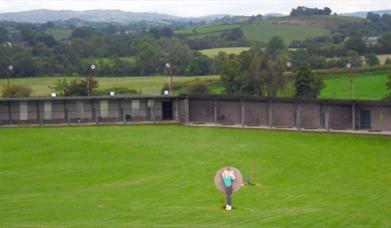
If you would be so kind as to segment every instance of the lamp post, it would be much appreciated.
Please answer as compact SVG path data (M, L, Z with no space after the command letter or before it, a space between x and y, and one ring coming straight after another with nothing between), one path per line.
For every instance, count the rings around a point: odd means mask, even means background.
M350 83L350 99L354 98L353 97L353 86L352 71L352 67L351 63L348 62L346 65L346 69L347 68L349 69Z
M7 90L9 90L10 84L10 75L13 69L14 69L13 65L8 65L7 70L8 68L7 73Z
M96 67L93 63L90 67L89 76L87 78L87 90L88 96L90 96L92 91L91 90L91 80L93 75L93 71L94 71Z
M293 75L290 76L291 80L291 87L292 97L294 94L294 82ZM292 66L292 62L288 61L286 64L286 65L288 69L289 72Z
M167 62L165 65L166 69L167 68L169 75L169 94L172 95L172 88L173 90L172 86L173 76L172 73L173 75L173 69L170 63Z

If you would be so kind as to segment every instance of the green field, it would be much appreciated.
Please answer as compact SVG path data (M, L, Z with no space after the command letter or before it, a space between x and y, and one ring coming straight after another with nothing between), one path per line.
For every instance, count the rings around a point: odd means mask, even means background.
M240 27L240 24L222 24L218 25L214 25L202 26L195 28L188 28L177 30L176 29L175 33L180 34L193 34L195 30L196 35L197 34L211 33L220 32L226 30L228 30Z
M88 58L82 59L82 63L87 64L97 64L101 63L110 65L114 65L114 58L110 57L103 57L101 58ZM135 63L136 61L136 57L134 56L127 56L125 57L119 57L120 60L125 61L131 63Z
M224 52L228 54L239 54L243 51L249 50L251 48L247 47L229 47L227 48L218 48L208 49L200 50L201 53L208 56L209 57L213 57L217 56L219 52Z
M70 37L72 33L72 30L70 29L48 29L44 32L46 33L53 36L56 40L61 40L66 39Z
M106 89L114 87L126 87L130 89L141 90L143 94L147 94L156 95L160 94L160 91L164 84L168 82L168 77L164 76L147 76L141 77L96 77L99 83L99 89ZM32 89L32 96L50 96L51 91L49 87L54 85L57 80L64 78L64 77L37 77L35 78L22 78L12 79L11 82L12 83L30 86ZM181 82L193 80L197 78L204 79L215 79L220 76L174 76L174 82ZM1 89L6 82L6 80L0 78L0 87ZM77 77L66 77L69 80Z
M387 92L386 84L388 75L387 73L381 73L377 74L361 74L353 76L353 98L356 99L377 100L382 99L386 96ZM325 98L350 99L350 81L348 73L343 75L337 75L331 78L326 78L324 81L326 85L326 89L323 89L320 98Z
M178 126L144 126L67 127L35 128L1 128L0 135L2 142L0 146L0 227L149 227L153 226L180 227L208 226L217 227L263 227L391 227L391 141L389 137L337 134L307 133L215 128L194 128ZM233 195L233 210L228 212L222 209L225 196L216 190L213 183L215 172L223 166L231 165L240 169L245 177L249 176L251 163L254 165L253 180L255 186L247 185Z
M275 36L279 36L285 40L283 41L287 44L294 40L302 40L330 34L328 30L320 28L312 27L307 25L297 24L278 24L274 22L258 22L260 23L247 24L242 27L242 29L247 39L251 40L255 40L263 42L268 42L271 38Z

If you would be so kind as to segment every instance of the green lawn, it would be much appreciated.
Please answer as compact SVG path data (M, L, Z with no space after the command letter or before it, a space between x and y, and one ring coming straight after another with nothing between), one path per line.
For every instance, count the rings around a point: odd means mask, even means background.
M56 40L61 40L66 39L70 37L72 33L72 30L70 29L48 29L44 32L46 33L53 36Z
M247 47L230 47L226 48L216 48L200 50L201 53L208 56L209 57L213 57L217 56L219 52L224 52L228 54L239 54L243 51L249 50L251 48Z
M240 24L220 24L218 25L210 25L202 26L194 28L186 28L174 31L176 32L174 33L181 34L191 34L195 33L192 31L196 31L197 34L210 33L216 32L220 32L226 30L228 30L240 27Z
M160 91L164 84L168 82L168 76L141 76L139 77L96 77L99 83L99 89L105 89L115 87L126 87L130 89L141 90L143 94L147 94L156 95L160 94ZM61 79L65 77L36 77L37 78L22 78L12 79L11 83L26 85L30 86L32 89L32 96L50 96L50 91L49 86L53 86L58 79ZM215 79L220 76L215 76L210 76L174 76L174 82L182 82L197 79L195 78L206 79ZM6 83L6 79L0 79L0 89ZM76 77L66 77L66 78L70 80Z
M362 99L373 100L382 99L386 96L387 92L386 84L388 73L381 73L377 74L367 74L355 75L353 78L353 99ZM350 99L350 80L348 74L343 74L345 75L340 75L330 78L325 79L326 88L322 90L320 98L331 98L346 99Z
M283 41L287 44L294 40L302 40L330 34L328 30L322 28L318 28L307 25L299 24L278 24L272 21L265 21L256 23L247 24L242 27L242 29L247 39L251 40L255 40L267 43L271 38L275 36L279 36L285 40Z
M128 126L25 128L0 128L0 215L0 227L150 227L154 226L179 227L205 226L222 227L383 227L391 227L391 141L389 137L336 134L287 132L255 130L211 128L194 128L179 126ZM247 178L252 162L255 166L253 177L256 186L245 186L233 196L233 210L228 212L222 209L225 196L216 190L213 183L215 172L223 166L230 165L238 167Z

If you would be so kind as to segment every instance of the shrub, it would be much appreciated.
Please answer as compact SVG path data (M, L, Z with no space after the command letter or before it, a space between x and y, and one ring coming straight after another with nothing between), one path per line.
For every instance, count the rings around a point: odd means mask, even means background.
M4 86L2 92L2 97L9 98L19 98L30 97L32 90L30 87L22 85L10 85L10 87Z
M109 95L113 90L115 93L115 95L131 95L140 94L142 93L141 90L137 91L138 90L131 89L124 87L114 87L110 88L101 90L97 90L95 94L98 95Z
M379 65L379 61L378 57L375 54L371 53L373 54L369 54L365 56L365 60L367 65L372 66Z
M201 95L210 94L209 85L208 87L208 82L203 80L196 79L189 82L188 83L185 88L187 93L192 94L197 94Z

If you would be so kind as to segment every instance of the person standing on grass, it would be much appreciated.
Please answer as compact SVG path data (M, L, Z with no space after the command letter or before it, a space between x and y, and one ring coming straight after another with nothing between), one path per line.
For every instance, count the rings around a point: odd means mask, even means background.
M234 171L229 168L226 169L222 171L224 172L221 173L225 188L226 200L226 210L231 210L232 208L232 202L231 204L233 188L232 186L232 182L235 181L235 176Z

